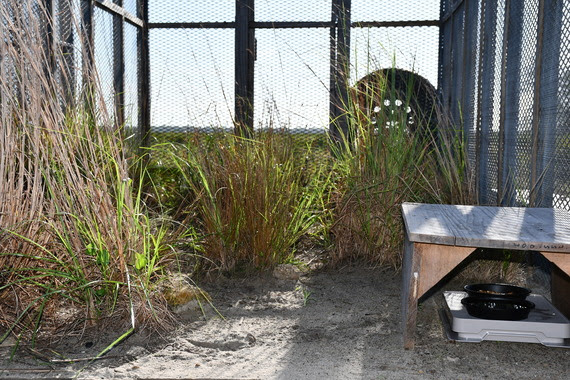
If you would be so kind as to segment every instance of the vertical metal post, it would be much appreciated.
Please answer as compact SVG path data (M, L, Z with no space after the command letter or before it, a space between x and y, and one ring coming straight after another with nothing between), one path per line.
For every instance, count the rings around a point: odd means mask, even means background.
M462 59L463 55L463 34L465 19L465 2L461 2L452 18L452 40L450 43L452 44L451 59L451 78L454 78L454 82L450 84L451 88L451 92L450 113L452 117L453 125L460 126L462 119L461 111L462 103L461 95L463 92L464 84L461 79L463 78L463 73L465 69Z
M330 64L331 68L330 95L330 119L329 132L331 136L335 141L339 142L345 139L349 138L349 121L348 114L350 97L348 92L350 71L350 49L351 17L350 13L351 7L351 0L333 0L332 5L332 21L334 25L331 31L331 60Z
M482 3L480 32L481 40L481 44L479 60L479 77L478 92L479 104L477 122L477 149L476 172L478 199L480 204L489 204L488 194L489 192L489 182L488 171L490 135L493 115L493 106L494 70L493 70L496 52L495 33L497 17L497 0L486 0Z
M505 14L505 30L503 52L501 94L501 109L499 143L501 151L499 155L499 172L498 191L500 206L515 206L516 198L515 177L517 173L516 145L518 130L520 87L520 77L522 42L522 31L524 8L524 3L517 1L507 0Z
M559 66L563 8L563 2L559 0L540 0L539 5L538 36L536 66L535 96L534 103L532 133L531 190L530 202L533 207L553 207L554 179L554 156L558 108Z
M462 80L463 86L461 96L461 102L460 106L463 122L463 134L466 146L471 147L472 143L470 140L473 133L474 122L476 113L474 98L476 75L473 74L475 70L475 54L477 34L477 21L478 1L474 0L466 0L465 4L463 27L463 65Z
M236 134L249 137L253 134L254 74L254 62L256 57L255 36L255 29L249 26L254 20L254 0L236 0L235 39L235 93L234 128Z
M81 35L83 49L82 54L83 94L82 92L83 99L87 112L92 113L95 111L94 87L95 88L93 71L94 69L94 38L93 23L94 5L93 0L81 0Z
M74 30L75 26L73 22L73 10L71 0L59 0L59 9L58 16L60 48L57 53L61 53L60 73L64 98L63 109L68 108L73 108L75 104L76 71L74 67Z
M55 66L54 41L53 35L54 23L53 0L44 0L44 8L45 16L43 21L42 21L44 29L43 30L43 41L45 59L46 59L44 71L45 71L46 77L50 77L53 73Z
M340 114L338 105L339 103L337 93L337 27L339 16L339 0L332 0L331 23L332 25L330 29L330 81L329 104L329 117L330 121L329 132L332 137L337 141L341 140L342 130L339 130L337 122L338 116Z
M124 41L123 17L114 14L113 19L113 70L114 74L113 79L114 98L115 118L115 125L120 128L124 127L125 119L125 112L124 108L125 100L125 80ZM123 5L123 0L114 0L114 3L122 7Z
M440 0L440 12L439 16L440 20L439 32L438 51L438 80L437 87L440 92L443 87L444 79L444 74L443 65L445 54L445 43L444 24L440 22L442 21L446 13L447 9L447 0Z
M439 83L439 87L441 91L443 109L450 110L451 108L451 78L453 78L452 56L453 46L453 30L454 16L452 13L449 18L443 24L440 28L442 36L441 59L440 66L441 64L441 79ZM449 6L444 12L451 12ZM442 15L442 17L446 15Z
M137 14L138 18L142 19L144 23L142 28L138 28L137 33L138 67L138 98L139 110L138 115L139 137L139 145L146 148L149 144L151 128L150 121L151 100L150 91L150 58L149 53L148 0L137 0Z

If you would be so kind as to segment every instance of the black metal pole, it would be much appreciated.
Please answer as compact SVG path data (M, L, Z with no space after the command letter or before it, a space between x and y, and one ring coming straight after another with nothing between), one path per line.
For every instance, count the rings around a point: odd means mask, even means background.
M143 28L138 28L137 35L138 57L138 85L139 97L138 101L139 105L138 124L139 122L139 145L142 147L148 147L149 143L151 129L150 120L151 101L150 86L150 67L149 44L148 11L148 0L137 0L137 16L144 21Z
M76 71L74 65L74 57L75 53L74 44L74 29L72 5L69 0L59 0L58 16L60 48L57 53L61 53L60 73L64 98L62 108L73 108L75 104L75 95Z
M115 123L117 127L122 128L125 122L125 112L124 108L125 100L125 83L124 79L125 75L124 46L124 32L123 25L124 21L122 17L118 15L113 15L113 69L114 75L113 79L114 97L115 119ZM123 0L114 0L115 4L122 7L123 5Z
M86 112L94 119L95 103L94 63L94 35L93 24L94 4L92 0L81 0L81 35L82 49L82 66L83 88L82 96Z
M351 0L333 0L332 7L332 21L334 26L331 30L331 60L330 64L331 68L330 95L330 117L329 132L333 140L339 143L350 138L348 113L350 99L348 90L349 84L348 82L350 73L350 43L351 21L350 11L351 7Z
M249 26L254 20L254 0L236 0L235 39L235 108L234 123L235 133L244 136L249 137L253 134L254 74L254 62L256 57L255 36L255 30Z
M53 37L54 23L53 0L44 0L44 10L45 14L44 17L43 26L44 52L46 61L44 70L46 74L46 78L52 75L55 66L54 41Z

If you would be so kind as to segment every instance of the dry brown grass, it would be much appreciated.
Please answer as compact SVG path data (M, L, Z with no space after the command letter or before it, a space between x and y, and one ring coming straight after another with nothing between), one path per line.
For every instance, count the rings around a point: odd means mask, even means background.
M450 128L451 124L435 100L435 90L421 90L428 85L419 77L417 83L412 73L403 72L397 86L390 79L390 70L376 72L367 77L351 92L352 96L346 108L355 135L347 139L345 148L339 155L339 169L344 180L339 183L335 195L334 222L331 230L335 244L332 255L333 263L349 260L364 260L376 265L387 265L400 268L403 242L403 225L400 206L403 202L474 204L473 182L470 177L461 136ZM420 93L425 99L415 99Z
M152 226L145 213L140 194L129 176L128 153L122 143L121 131L106 111L95 69L83 76L83 82L74 99L75 104L64 103L70 92L65 83L74 83L65 64L62 51L55 44L53 56L47 56L43 38L46 26L45 10L37 2L9 0L0 3L0 18L5 22L0 28L0 50L2 54L0 82L0 269L0 324L9 331L37 335L39 331L51 331L44 322L56 329L64 322L54 314L64 303L82 312L76 320L83 326L108 319L124 319L131 316L140 324L168 320L162 295L153 292L152 281L165 263L162 254L167 250L161 228ZM80 39L77 54L92 49Z

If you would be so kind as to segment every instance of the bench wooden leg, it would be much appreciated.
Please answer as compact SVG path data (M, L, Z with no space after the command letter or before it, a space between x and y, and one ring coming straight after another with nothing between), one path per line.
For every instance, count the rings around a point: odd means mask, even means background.
M413 349L415 342L415 334L417 310L417 301L419 297L418 291L419 283L419 276L421 256L415 254L415 250L414 243L410 242L407 236L405 236L403 264L402 303L402 322L404 346L405 349Z
M568 318L570 318L570 277L563 271L556 266L552 265L551 292L552 302L555 307L564 315Z
M568 318L570 318L570 254L566 253L540 252L544 257L551 262L551 292L552 302L554 306Z
M418 299L427 292L457 266L461 262L467 258L477 248L469 247L449 246L436 244L414 243L409 241L406 236L404 248L402 299L402 319L404 342L404 347L411 350L414 346Z

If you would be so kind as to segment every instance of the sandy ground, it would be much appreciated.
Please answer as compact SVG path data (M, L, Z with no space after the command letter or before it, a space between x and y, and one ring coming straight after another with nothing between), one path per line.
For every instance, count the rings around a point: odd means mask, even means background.
M8 362L9 343L0 348L0 378L66 378L76 376L83 379L374 379L570 379L570 349L550 348L537 344L497 342L469 343L452 343L445 338L437 311L442 294L436 294L423 302L419 311L416 349L409 351L403 349L400 325L400 275L389 270L348 267L341 270L313 272L298 279L278 279L271 275L255 279L226 279L205 286L223 319L209 309L205 318L191 308L181 313L181 321L177 329L162 340L134 335L108 353L105 358L90 364L83 362L68 364L47 363L31 355L22 354ZM64 348L71 357L92 357L119 335L121 331L89 337L70 338ZM444 289L459 289L459 285L447 284Z

